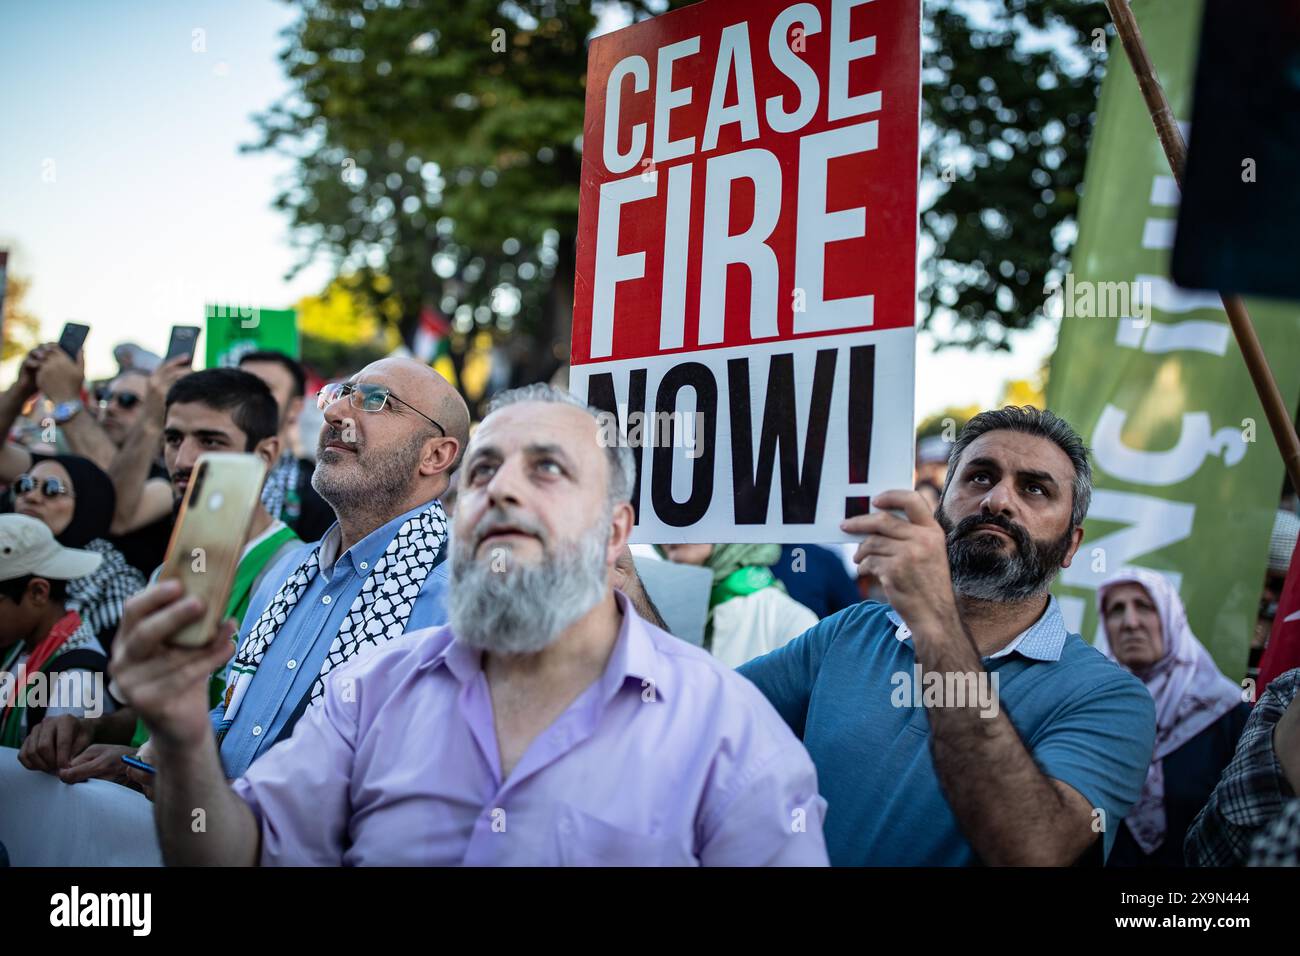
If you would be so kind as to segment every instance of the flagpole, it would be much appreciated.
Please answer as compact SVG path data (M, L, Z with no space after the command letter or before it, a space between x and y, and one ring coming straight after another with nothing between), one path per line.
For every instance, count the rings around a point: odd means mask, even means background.
M1290 415L1267 361L1244 302L1239 296L1220 293L1230 324L1278 447L1292 485L1300 490L1300 443ZM1138 25L1127 0L1104 0L1130 63L1178 187L1182 190L1186 151L1182 134L1145 46Z

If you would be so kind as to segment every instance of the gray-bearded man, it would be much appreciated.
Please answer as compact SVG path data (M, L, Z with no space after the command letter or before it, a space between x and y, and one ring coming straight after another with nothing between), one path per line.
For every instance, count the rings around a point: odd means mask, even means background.
M167 646L166 639L198 612L168 593L143 594L127 604L130 629L113 664L118 679L153 731L159 766L158 825L167 862L226 864L715 865L824 864L823 812L809 756L754 687L706 653L650 625L614 585L632 523L633 460L627 447L600 446L596 414L570 395L545 385L499 395L466 454L457 506L448 626L416 632L330 674L320 704L310 707L289 741L271 750L232 786L226 785L206 723L198 674L229 652L215 645L193 650ZM193 806L207 808L205 833L191 828Z

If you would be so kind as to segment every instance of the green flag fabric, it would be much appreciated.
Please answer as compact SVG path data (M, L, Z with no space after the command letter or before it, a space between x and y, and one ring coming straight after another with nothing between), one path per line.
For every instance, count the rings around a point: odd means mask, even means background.
M1179 195L1132 72L1117 41L1112 44L1086 174L1072 274L1048 295L1061 315L1059 342L1050 367L1047 405L1071 422L1094 450L1095 490L1081 549L1055 587L1068 625L1091 641L1097 632L1096 587L1124 566L1139 565L1164 573L1179 588L1193 629L1226 675L1237 681L1244 675L1265 574L1267 549L1283 479L1281 459L1218 296L1175 287L1167 277ZM1176 117L1186 125L1190 114L1201 7L1200 0L1133 0L1132 7ZM1300 389L1300 363L1295 361L1295 343L1300 340L1300 305L1252 300L1247 303L1284 399L1293 406Z

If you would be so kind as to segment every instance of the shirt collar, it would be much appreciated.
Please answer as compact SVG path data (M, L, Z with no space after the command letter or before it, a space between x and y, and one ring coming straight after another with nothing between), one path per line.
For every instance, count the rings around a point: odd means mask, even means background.
M984 659L992 660L1017 653L1029 659L1046 662L1054 662L1059 660L1069 633L1066 628L1055 595L1049 597L1048 606L1038 620L1015 638L1005 647ZM911 631L891 606L887 611L887 617L896 626L895 637L903 643L911 639Z
M345 558L351 561L355 569L369 571L384 552L402 525L413 516L439 502L435 501L422 503L384 524L353 545L342 556L338 552L341 542L341 529L337 521L330 528L321 539L319 547L319 564L323 573L331 573L337 562Z
M663 678L665 674L649 623L639 616L628 598L622 592L615 590L615 597L623 616L612 653L604 671L597 681L600 703L606 703L630 680L636 681L644 699L651 702L664 695ZM432 668L443 664L461 684L468 683L482 670L482 651L453 638L429 663Z

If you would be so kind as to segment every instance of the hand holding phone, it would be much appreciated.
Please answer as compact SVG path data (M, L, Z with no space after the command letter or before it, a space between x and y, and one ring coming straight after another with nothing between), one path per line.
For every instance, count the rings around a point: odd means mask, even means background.
M235 574L255 511L259 505L266 464L255 454L231 453L207 453L199 457L192 472L159 576L159 581L174 579L182 584L187 595L202 597L206 606L203 617L173 636L172 644L196 648L209 642L226 614L226 608Z
M134 756L125 753L121 758L122 762L130 766L150 774L156 774L155 768Z
M197 339L201 329L197 326L176 325L172 327L167 353L164 358L164 363L183 356L188 356L192 367Z
M89 325L72 322L66 322L57 345L75 362L83 346L89 331Z

